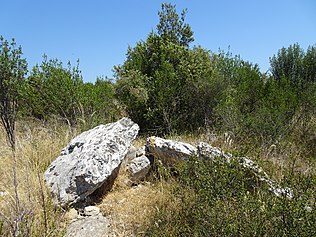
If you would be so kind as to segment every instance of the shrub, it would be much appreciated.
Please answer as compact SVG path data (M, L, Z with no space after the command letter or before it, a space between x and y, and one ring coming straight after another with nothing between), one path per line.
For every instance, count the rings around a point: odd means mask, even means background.
M306 176L299 174L289 173L282 183L291 184L295 191L295 199L290 199L283 197L276 197L269 191L267 187L261 185L246 169L242 169L235 163L215 163L209 160L200 160L192 158L188 163L184 164L179 169L179 183L172 191L175 196L180 199L181 207L176 211L164 208L158 212L154 222L147 231L147 234L151 236L314 236L316 233L316 228L313 223L316 221L315 188L316 175Z

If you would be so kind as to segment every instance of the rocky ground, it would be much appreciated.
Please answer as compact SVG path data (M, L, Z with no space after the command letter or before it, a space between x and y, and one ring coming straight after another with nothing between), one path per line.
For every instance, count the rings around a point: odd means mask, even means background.
M277 196L285 195L289 198L293 198L292 189L281 187L269 177L267 173L253 161L245 157L235 157L230 154L226 154L218 148L214 147L201 141L196 147L188 143L155 137L148 137L145 143L136 148L132 144L138 133L139 127L128 118L124 118L116 122L96 127L77 136L62 150L60 155L47 169L44 176L57 204L65 208L70 208L67 214L69 221L66 237L85 236L133 236L140 234L142 225L149 221L157 204L161 204L166 196L163 191L149 182L143 182L151 169L158 163L163 167L170 167L179 162L184 162L191 156L195 156L201 159L209 159L215 162L237 162L241 168L248 169L255 179L267 185L272 193Z

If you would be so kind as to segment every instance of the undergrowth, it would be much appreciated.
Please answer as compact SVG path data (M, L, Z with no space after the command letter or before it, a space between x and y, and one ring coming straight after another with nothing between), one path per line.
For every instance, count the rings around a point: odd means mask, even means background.
M177 210L166 205L160 209L146 231L146 236L316 236L316 213L315 209L316 179L315 173L306 175L301 172L294 172L293 167L287 167L280 184L292 187L295 195L293 199L275 196L263 185L251 176L247 170L241 168L235 163L215 163L209 160L199 160L192 157L189 162L177 166L178 176L171 191L172 195L178 199L180 204Z
M147 181L138 187L131 188L123 186L118 186L106 196L99 206L104 215L113 217L113 233L133 234L139 236L316 236L316 213L315 209L316 185L315 160L311 157L304 157L305 151L294 144L283 145L265 144L259 145L248 142L238 141L232 134L209 132L196 134L173 135L169 138L190 143L195 145L199 142L204 141L220 147L226 152L230 152L237 156L247 156L254 160L274 179L278 181L281 185L293 188L295 194L293 199L274 196L265 185L261 183L245 169L241 169L237 164L214 163L208 160L199 160L193 157L186 163L180 163L170 171L157 162L155 171ZM18 189L20 206L19 210L15 210L14 189L12 179L12 162L9 149L4 136L0 136L0 236L12 236L11 225L20 220L20 236L63 236L67 225L64 217L65 211L56 207L43 180L43 173L51 162L58 156L60 151L78 132L56 121L46 123L30 120L17 123L17 148L16 152L17 162ZM134 142L136 147L141 147L145 142L145 138L139 138ZM124 183L124 177L120 180Z

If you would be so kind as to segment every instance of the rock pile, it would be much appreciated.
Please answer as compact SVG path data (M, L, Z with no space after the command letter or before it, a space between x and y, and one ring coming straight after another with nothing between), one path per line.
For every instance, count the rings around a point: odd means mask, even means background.
M278 196L285 195L290 198L293 196L292 191L287 188L281 188L273 181L269 177L261 168L250 159L243 157L234 157L230 154L226 154L218 148L213 147L209 144L201 142L196 147L190 144L176 141L168 140L153 136L148 138L146 144L138 150L131 145L137 135L139 130L139 126L126 117L116 122L105 125L101 125L83 133L73 139L61 152L60 156L54 161L53 161L44 174L45 180L56 200L58 204L63 206L76 203L83 200L100 188L109 190L122 164L129 173L130 179L132 183L136 183L143 179L148 174L154 159L160 159L164 165L171 165L176 162L180 161L184 161L191 156L197 156L203 159L220 160L224 162L229 162L233 160L238 160L241 167L249 169L261 181L266 183L274 194Z
M76 204L81 203L100 190L103 191L109 191L120 169L123 169L129 173L129 184L135 184L144 179L149 172L155 159L160 160L164 165L169 166L181 161L186 161L189 157L194 156L204 159L209 159L215 162L230 162L234 161L238 163L240 167L248 169L257 179L266 184L274 195L279 196L293 197L293 191L289 188L282 188L277 183L270 179L266 172L253 161L245 157L235 157L230 154L225 153L218 148L214 147L209 144L201 142L196 147L190 144L171 140L168 140L153 136L148 138L145 145L138 150L131 144L137 135L139 130L139 126L128 118L124 118L116 122L105 125L101 125L83 133L73 139L61 152L60 156L50 164L44 175L45 180L56 200L57 204L66 207L70 205L76 206ZM81 206L82 213L74 218L69 228L66 236L97 236L96 225L102 226L100 233L107 233L105 230L109 224L109 220L102 216L97 208Z

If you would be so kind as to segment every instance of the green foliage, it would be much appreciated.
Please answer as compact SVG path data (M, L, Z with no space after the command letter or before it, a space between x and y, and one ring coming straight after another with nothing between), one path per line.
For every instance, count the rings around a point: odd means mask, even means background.
M56 59L48 59L46 55L43 55L43 60L40 66L36 65L32 70L30 75L27 80L26 97L26 110L29 110L30 114L40 119L47 119L54 115L63 118L70 124L76 124L76 118L79 114L80 110L78 93L79 87L83 82L78 67L71 67L71 63L68 63L68 68L64 68L62 62Z
M115 94L114 84L110 81L106 79L101 78L97 78L96 83L84 83L80 84L78 94L79 98L80 112L80 118L78 115L77 117L83 125L84 130L98 125L101 123L111 122L119 118L120 114L120 109L117 105L117 103L114 98Z
M52 116L66 121L71 126L77 126L85 130L102 123L113 121L126 114L140 126L143 132L161 134L198 131L202 128L220 133L230 133L243 153L273 145L279 149L286 147L298 147L303 159L316 158L316 46L310 46L305 53L298 43L279 50L277 54L270 58L271 74L262 74L257 66L227 52L213 53L199 46L189 47L194 40L190 25L185 22L186 10L178 14L175 5L164 3L158 13L159 19L156 31L150 32L145 41L140 41L133 47L128 48L126 61L115 69L116 82L98 77L95 83L84 83L79 68L79 62L74 68L69 62L66 67L57 59L49 59L44 55L42 63L33 67L28 78L24 79L27 69L26 59L22 59L21 47L17 48L14 40L9 42L0 36L0 114L11 145L14 149L14 131L17 112L21 109L21 115L31 116L42 120L49 120ZM223 164L193 159L179 169L179 184L173 191L176 198L180 199L181 208L172 214L167 208L159 212L156 220L160 220L147 231L154 236L315 236L315 175L306 176L295 172L289 172L283 182L295 188L295 198L291 200L272 196L266 187L258 186L258 180L245 170L233 163ZM167 180L172 177L160 164L156 164L159 177ZM305 206L313 207L313 212L306 211ZM0 220L0 236L3 232L3 224Z
M193 41L192 32L189 25L184 23L185 17L185 10L181 15L181 19L176 12L175 7L169 4L163 4L161 13L159 11L160 22L157 27L158 33L151 32L145 42L138 42L134 48L129 48L127 54L127 58L123 65L115 68L117 80L117 97L123 102L130 117L138 123L144 131L154 131L158 133L169 133L172 131L197 127L204 123L204 119L207 115L208 109L205 104L194 113L191 106L202 100L196 98L197 90L203 90L204 99L208 99L207 89L213 81L210 77L212 73L212 62L208 51L200 47L188 48L189 43Z
M309 46L303 60L303 67L304 65L303 73L303 77L306 81L311 82L316 82L316 47L315 45L313 46Z
M179 174L178 183L172 192L172 195L179 199L180 206L179 209L170 211L169 206L161 207L158 212L154 223L149 228L146 233L151 236L314 236L316 233L315 223L316 217L315 207L316 208L314 197L316 177L314 175L308 176L301 174L289 173L284 182L291 185L295 190L295 199L290 199L283 197L276 197L265 187L261 185L247 169L243 169L236 163L226 163L214 162L210 160L200 160L193 158L187 163L183 164L178 170Z
M272 76L269 79L265 86L265 95L263 99L263 105L260 112L262 116L261 124L272 132L271 136L275 138L280 137L284 140L295 142L305 147L307 152L312 156L316 154L312 148L311 141L315 141L309 133L314 132L316 128L314 123L316 111L315 95L316 93L316 52L315 46L310 46L305 54L303 49L297 43L286 48L283 48L275 55L270 59Z
M262 99L264 95L264 83L260 72L258 66L244 61L237 56L233 57L230 53L224 54L222 51L217 57L217 64L216 69L219 71L218 76L222 79L224 87L214 110L215 116L217 119L216 125L219 130L228 131L239 137L258 132L257 124L258 114L258 108L260 108Z
M279 49L277 56L274 55L271 59L270 57L271 71L273 76L276 80L280 80L283 78L287 78L297 82L302 77L304 52L300 47L298 44L294 44L294 45L287 48L283 47L280 51Z
M15 146L15 138L14 134L16 117L19 109L20 91L23 86L24 81L24 77L27 72L27 64L26 60L22 58L22 48L20 47L16 48L16 44L13 38L11 42L4 40L2 36L0 36L0 111L1 121L7 133L8 140L13 150L14 150Z
M261 74L258 65L247 62L236 56L221 51L217 54L212 53L200 47L189 48L189 44L193 41L193 33L189 25L185 23L185 10L179 18L174 5L168 4L163 4L159 16L160 20L156 32L151 32L145 41L138 42L134 48L129 47L126 60L122 66L115 67L117 81L116 86L116 96L125 107L126 111L131 118L141 126L143 132L151 132L162 134L175 132L192 131L202 128L213 129L219 132L229 132L238 140L248 140L260 144L264 143L269 146L284 140L288 142L294 141L298 142L304 134L295 132L295 124L309 124L308 135L316 130L313 122L315 111L315 47L309 47L306 53L302 50L298 44L280 50L277 55L270 58L272 75ZM310 138L304 146L308 147L314 139Z
M109 122L116 119L120 115L120 111L114 98L115 93L113 82L98 77L95 83L84 83L79 68L79 63L73 68L69 62L66 69L58 59L49 59L44 55L43 60L39 67L37 64L32 70L27 82L24 92L25 103L24 104L24 113L39 119L47 120L53 117L61 118L66 121L70 126L77 125L82 126L83 129L87 129L102 123Z
M285 78L293 83L293 88L300 90L306 89L311 83L316 82L316 50L315 46L310 46L305 54L304 50L303 50L298 43L291 45L287 48L283 48L278 51L278 54L270 58L271 70L274 79L279 81L283 78Z
M132 71L127 71L122 74L116 84L116 94L119 99L125 106L126 111L132 119L138 123L141 127L145 127L146 123L144 117L146 114L146 106L148 99L148 93L145 83L148 79L139 72L140 71L134 70L130 70Z
M182 10L180 20L178 14L176 11L176 6L169 3L163 3L161 9L158 13L160 20L157 26L158 35L160 35L163 40L169 41L182 46L188 47L190 43L194 41L193 34L190 25L185 23L185 17L188 9Z
M316 128L314 123L316 110L315 103L315 84L311 78L315 78L313 66L315 62L313 59L315 51L314 47L309 47L306 55L297 43L296 45L281 49L278 54L271 59L272 75L265 75L260 73L258 67L242 60L238 57L233 57L229 54L220 53L217 58L216 70L218 71L224 85L220 99L216 105L214 116L216 120L215 127L219 132L223 131L232 133L237 140L246 140L253 143L270 145L274 144L295 142L301 146L306 147L306 151L312 158L315 154L311 144L314 139L310 134L314 132Z

